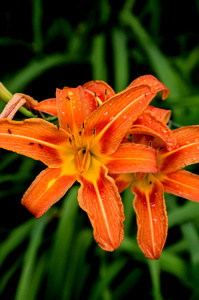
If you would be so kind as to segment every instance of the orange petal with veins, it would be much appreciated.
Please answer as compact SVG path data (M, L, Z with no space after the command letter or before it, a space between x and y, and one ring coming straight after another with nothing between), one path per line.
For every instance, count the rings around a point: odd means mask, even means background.
M62 198L67 191L73 184L76 180L76 175L70 175L62 174L62 170L59 168L53 169L47 168L40 173L36 178L28 189L25 193L22 199L21 203L37 218L41 217L52 205Z
M117 94L110 99L104 103L86 119L85 124L85 136L93 137L93 132L95 129L95 136L92 141L91 150L97 155L107 155L111 154L116 150L118 146L125 134L128 130L133 122L137 119L152 100L155 96L147 86L137 86L128 89L122 92Z
M25 155L34 159L39 160L50 167L60 167L63 163L63 155L69 154L72 150L68 138L69 137L68 133L54 125L44 120L40 119L29 119L22 121L13 121L5 119L0 119L0 147L4 149L16 152L20 154Z
M176 140L175 136L172 131L160 118L149 111L145 110L141 116L135 121L129 133L134 134L139 134L152 136L157 139L153 142L153 147L157 149L163 146L166 146L168 150L172 150L175 148L176 144Z
M167 235L168 225L167 215L164 197L164 190L163 186L160 181L156 179L153 175L148 175L142 182L140 181L134 182L130 190L135 194L135 197L133 203L136 214L137 223L138 229L137 238L139 246L147 258L154 259L158 259L160 256L166 240Z
M149 111L153 114L158 118L164 122L166 125L170 119L172 111L171 113L171 110L168 110L162 109L149 105L146 109L145 111Z
M121 199L116 186L113 179L105 174L107 173L106 169L102 166L98 167L95 168L99 169L97 173L91 171L90 175L87 173L79 176L77 179L81 184L78 194L78 198L79 204L82 209L87 212L89 218L94 230L94 238L101 248L107 251L112 251L118 248L121 243L123 239L123 223L124 219L123 206ZM98 174L97 176L94 174Z
M111 176L115 181L115 183L118 188L119 193L121 193L123 191L133 182L134 178L134 174L130 173L126 173L122 174L109 174L109 176Z
M157 159L156 152L153 148L143 145L139 144L127 143L122 143L114 153L108 157L106 163L105 161L105 165L108 169L110 173L132 173L136 172L153 173L157 173L158 171Z
M180 170L169 174L160 174L158 177L161 181L164 186L164 188L165 192L179 196L196 202L199 202L199 176L188 171L184 170Z
M158 163L161 174L162 173L166 174L174 172L183 168L188 165L192 164L197 163L199 162L199 126L195 125L197 126L192 126L182 127L178 129L172 131L177 142L176 148L173 150L169 152L160 151L158 154Z
M160 91L161 91L162 96L162 100L164 100L169 96L170 92L171 91L167 88L166 88L164 84L160 82L157 78L152 75L144 75L139 77L133 81L131 83L127 88L134 86L141 85L147 85L151 87L152 92L156 93Z
M106 101L110 98L115 95L115 93L113 89L106 83L103 81L91 81L86 83L82 86L85 90L92 92L90 93L97 95L95 96L99 98L99 102L100 104Z
M48 98L50 99L46 99L40 102L32 108L34 108L36 110L52 115L57 117L57 113L56 98Z

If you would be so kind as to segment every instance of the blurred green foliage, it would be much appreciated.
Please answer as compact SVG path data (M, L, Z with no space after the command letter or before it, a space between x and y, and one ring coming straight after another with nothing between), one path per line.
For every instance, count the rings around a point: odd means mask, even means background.
M161 102L159 96L154 101L154 105L172 110L172 127L199 123L199 0L194 0L177 4L170 0L164 1L152 0L140 1L136 0L116 1L101 0L97 1L72 1L64 3L60 1L33 0L31 1L2 1L0 13L0 52L1 56L0 79L12 93L21 92L28 94L38 100L54 97L56 87L71 86L78 86L90 80L105 80L118 92L125 88L130 82L140 75L153 74L172 91L166 102ZM1 207L0 230L0 299L29 300L41 299L52 300L83 299L96 300L113 300L138 298L159 300L164 299L179 299L181 294L183 299L199 299L199 204L170 195L165 195L169 221L169 229L167 242L160 259L156 262L146 259L137 245L136 236L136 222L132 204L133 196L128 189L123 192L125 215L125 238L118 250L108 253L100 249L93 239L91 227L85 213L79 209L77 201L77 186L73 187L64 198L55 205L40 219L36 221L20 203L20 199L30 184L43 168L42 164L16 154L0 150L0 191ZM198 165L190 167L192 171L198 174ZM0 110L5 105L0 102ZM16 116L22 118L20 113Z

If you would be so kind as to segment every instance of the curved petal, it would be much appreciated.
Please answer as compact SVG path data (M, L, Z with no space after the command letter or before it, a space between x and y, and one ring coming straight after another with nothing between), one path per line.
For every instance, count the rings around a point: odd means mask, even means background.
M125 134L132 124L139 116L155 96L147 86L139 86L130 88L122 92L117 94L103 104L86 119L85 124L85 136L89 137L93 137L93 132L95 129L95 137L92 141L92 144L90 148L96 155L107 155L111 154L116 150L118 146Z
M34 109L57 117L58 114L57 113L56 98L48 98L50 99L46 99L38 103L37 105L33 106Z
M62 198L69 188L73 185L76 180L76 174L69 175L63 174L61 168L52 169L48 167L39 174L23 196L21 203L37 218L41 217L53 204Z
M82 86L82 87L87 90L91 92L96 95L98 103L101 104L106 101L110 98L115 95L115 93L113 89L106 83L103 81L91 81L86 83ZM99 102L98 100L99 98Z
M157 139L153 142L153 147L157 149L161 147L162 146L166 145L166 146L168 150L172 150L175 148L176 144L176 139L174 134L173 133L165 123L159 118L155 115L150 112L145 110L141 116L136 120L132 126L131 130L129 132L132 134L141 134L153 136L153 137Z
M168 152L160 151L158 154L158 163L161 174L162 173L166 174L174 172L185 167L185 166L199 162L199 126L186 126L188 127L183 127L176 130L173 130L173 133L177 141L177 143L176 148L172 151Z
M145 111L149 111L156 116L166 124L167 124L170 119L172 111L171 113L171 110L168 110L162 109L149 105L146 109Z
M164 186L164 188L165 192L173 194L193 201L198 202L199 202L199 176L185 170L180 170L166 175L160 174L159 178Z
M0 119L5 118L9 119L13 119L14 116L21 106L23 106L26 102L26 100L22 93L21 95L17 93L12 96L12 97L8 102L4 108L0 115Z
M123 239L123 222L124 220L123 205L116 186L113 179L107 175L107 170L96 162L95 167L86 174L79 175L77 179L81 184L78 194L78 198L79 204L82 209L87 212L89 218L94 230L94 238L101 248L108 251L112 251L118 248L121 243Z
M158 171L157 159L156 152L152 147L148 147L144 145L131 143L123 143L125 144L120 144L117 150L111 155L106 159L105 165L111 174L112 173L132 173L136 172L153 173L157 173Z
M128 87L128 88L133 86L142 85L147 85L151 87L152 92L156 93L160 91L161 91L162 95L162 99L164 100L169 96L170 92L168 88L166 88L164 84L160 82L157 78L152 75L144 75L139 77L133 81L131 83Z
M69 155L73 153L68 139L69 135L64 130L60 129L56 126L44 120L40 119L28 119L24 121L12 121L5 119L0 119L0 147L8 150L16 152L20 154L25 155L34 159L39 160L50 167L58 167L63 164L63 160L62 155Z
M139 246L147 258L153 259L157 259L159 258L165 243L167 235L168 225L167 215L164 198L164 190L163 185L152 175L148 175L142 182L138 181L132 185L131 190L135 195L134 201L133 203L136 214L137 223L138 227L138 231L137 238Z
M93 95L89 95L80 85L76 88L65 88L61 90L57 88L56 96L58 116L60 127L78 136L79 131L81 131L85 120L91 113L96 107L95 99Z
M126 173L122 174L109 174L111 178L112 177L114 179L115 183L118 188L119 193L121 193L123 191L133 182L134 178L134 174L130 173Z

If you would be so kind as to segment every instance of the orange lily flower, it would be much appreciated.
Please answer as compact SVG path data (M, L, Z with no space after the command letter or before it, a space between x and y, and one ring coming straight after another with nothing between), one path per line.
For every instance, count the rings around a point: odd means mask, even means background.
M22 203L36 218L40 217L56 202L63 196L76 180L81 184L78 194L78 200L81 208L86 211L94 229L94 237L101 248L111 251L119 246L123 238L123 224L124 218L122 202L114 181L108 174L106 165L110 164L113 172L115 166L118 172L149 172L153 173L157 172L157 164L156 151L150 147L141 145L120 145L122 138L131 125L143 112L156 94L146 85L131 87L124 91L111 97L99 107L93 111L93 104L88 106L84 96L84 90L81 86L74 88L57 89L56 98L56 103L59 127L52 124L42 119L30 119L18 122L5 119L0 119L0 147L7 149L43 162L48 168L41 172L23 196Z
M170 113L169 111L155 109L156 117L152 108L153 112L150 117L149 110L145 110L143 114L134 123L130 130L132 141L138 143L146 144L156 149L157 153L158 166L159 172L155 174L152 173L128 174L113 175L120 192L133 182L131 190L135 195L133 203L136 214L138 229L137 239L139 245L145 256L151 259L159 259L167 237L168 225L167 215L164 197L164 192L170 193L194 201L199 202L199 176L185 170L180 170L188 165L199 162L199 126L189 126L171 131L165 124L168 120ZM150 122L153 118L154 122Z

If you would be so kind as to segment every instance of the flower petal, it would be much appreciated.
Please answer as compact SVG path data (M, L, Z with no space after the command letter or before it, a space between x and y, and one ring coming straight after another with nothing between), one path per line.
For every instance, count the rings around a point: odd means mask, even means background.
M159 178L164 186L165 192L173 194L196 202L199 202L199 176L185 170L180 170L166 175L160 174Z
M88 91L90 91L93 95L95 94L98 99L97 100L99 104L100 104L106 101L110 98L115 95L115 93L113 89L106 83L103 81L92 81L85 83L82 87ZM99 98L99 102L98 100Z
M166 145L166 146L168 150L172 150L175 148L176 144L176 139L173 133L165 123L159 118L155 115L149 111L145 110L142 114L134 123L130 131L131 134L141 134L153 136L153 137L157 139L153 142L153 147L156 148L156 149Z
M50 167L58 167L63 164L63 160L62 155L67 155L65 153L72 154L72 149L69 143L68 137L69 137L68 133L54 125L44 120L40 119L28 119L24 121L16 122L18 121L12 121L5 119L0 119L0 147L8 150L16 152L20 154L25 155L34 159L39 160Z
M59 123L61 127L67 131L70 131L77 136L79 132L82 128L82 124L83 124L87 116L90 115L93 110L96 109L96 103L93 95L89 95L80 85L76 88L65 88L61 90L57 88L56 95L57 107Z
M50 99L46 99L38 103L37 105L33 106L34 109L40 111L44 112L46 113L57 117L58 114L57 113L56 98L48 98Z
M167 124L170 119L171 115L171 110L168 110L162 109L149 105L146 109L145 111L149 111L161 120L166 124Z
M26 103L26 99L20 94L14 94L10 100L8 102L4 108L0 115L0 119L4 118L13 119L14 116L21 106L22 106Z
M85 135L92 137L93 136L93 132L95 129L95 137L92 141L91 149L95 154L102 155L108 155L112 153L116 150L118 146L125 134L132 124L139 116L155 96L147 86L140 86L136 87L129 88L129 89L117 94L103 104L86 119L85 124Z
M67 191L73 184L76 180L76 174L69 175L63 174L61 168L51 169L52 168L47 168L40 173L36 178L24 195L21 203L37 218L41 217L53 204L62 198Z
M113 154L108 157L106 162L105 165L111 174L112 173L132 173L136 172L153 173L157 173L158 171L157 159L156 152L152 147L148 147L144 145L131 143L123 143L125 144L120 144L117 150Z
M174 172L185 167L185 166L199 162L199 126L186 126L188 127L183 127L176 130L173 130L173 133L177 141L177 143L176 148L172 151L168 152L160 151L158 154L158 163L161 174L162 173L166 174Z
M123 191L133 182L134 178L134 174L130 173L126 173L122 174L109 174L114 180L116 185L118 188L119 193L121 193Z
M147 258L154 259L158 259L161 253L164 246L167 235L167 230L168 226L167 215L164 198L164 191L163 186L153 175L149 175L142 181L137 181L132 185L131 190L135 195L134 201L133 203L136 214L138 229L137 239L139 246Z
M152 75L144 75L139 77L133 81L131 83L128 87L128 88L133 86L142 85L147 85L151 87L152 92L156 93L160 91L162 91L162 99L164 100L169 96L170 92L168 88L166 88L164 84L160 82L157 78Z
M77 179L81 184L81 188L79 189L78 198L80 207L85 211L86 211L90 220L94 230L94 238L101 248L108 251L112 251L118 248L123 239L123 222L124 220L123 205L116 186L113 179L107 175L107 170L96 162L94 169L89 172L90 173L80 175Z

